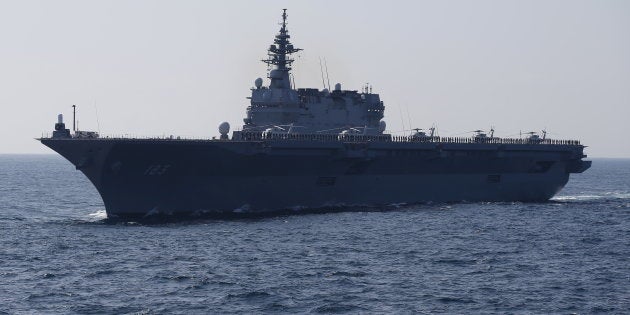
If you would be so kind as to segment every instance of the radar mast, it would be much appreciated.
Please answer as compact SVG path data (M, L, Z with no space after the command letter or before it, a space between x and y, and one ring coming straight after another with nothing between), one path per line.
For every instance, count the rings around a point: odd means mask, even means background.
M291 64L295 61L289 56L303 49L296 48L290 43L286 20L287 16L286 9L283 9L282 22L279 33L275 36L274 43L268 48L268 59L261 60L270 67L273 67L269 73L268 77L271 81L270 88L290 89L291 87L289 76L289 72L291 69Z

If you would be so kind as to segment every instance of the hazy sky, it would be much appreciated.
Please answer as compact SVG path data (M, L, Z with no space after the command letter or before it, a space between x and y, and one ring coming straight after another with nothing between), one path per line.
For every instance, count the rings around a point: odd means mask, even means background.
M552 138L578 138L588 145L587 154L598 157L630 157L630 1L505 1L126 1L0 1L0 135L0 153L53 153L32 139L52 130L57 113L64 113L71 127L71 104L77 104L80 129L100 130L101 134L216 136L218 123L228 120L233 128L241 125L254 79L265 76L267 66L260 62L279 27L281 8L288 8L290 33L295 46L303 49L293 69L298 87L321 87L318 57L326 58L332 84L340 82L345 89L358 89L368 81L386 104L385 119L393 132L411 126L427 128L436 123L441 135L465 135L468 131L496 126L496 136L518 135L519 131L548 129Z

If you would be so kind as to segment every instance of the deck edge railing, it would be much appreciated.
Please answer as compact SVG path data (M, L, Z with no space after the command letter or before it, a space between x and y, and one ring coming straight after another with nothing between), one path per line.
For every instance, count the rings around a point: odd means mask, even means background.
M468 144L519 144L560 145L570 145L581 146L581 141L575 140L530 138L466 137L442 137L436 136L432 137L426 136L422 137L410 136L374 135L334 134L296 134L278 133L250 132L242 131L234 134L231 140L242 141L314 141L329 142L333 141L346 142L384 142L407 143L427 143ZM204 138L184 136L136 136L125 134L123 135L104 135L97 138L76 137L72 139L125 140L157 140L166 141L171 140L175 141L179 140L194 141L230 141L213 138ZM42 134L42 139L56 139L47 134Z

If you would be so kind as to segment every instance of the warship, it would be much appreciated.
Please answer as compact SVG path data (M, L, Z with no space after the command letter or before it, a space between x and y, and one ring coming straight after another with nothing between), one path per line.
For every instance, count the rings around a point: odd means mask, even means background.
M225 214L236 213L269 213L281 211L364 205L375 206L406 203L445 202L541 202L549 200L565 186L571 173L581 173L591 166L579 141L548 138L545 132L517 138L500 138L480 130L470 137L439 137L433 127L425 131L416 129L404 135L387 134L384 119L385 105L368 85L359 90L343 90L338 82L333 88L295 88L291 75L292 55L301 50L292 45L287 27L286 8L282 14L281 28L267 50L268 86L260 77L254 81L242 128L229 134L231 126L226 122L219 124L219 138L187 139L173 136L146 138L101 136L96 132L78 130L74 114L72 131L67 129L60 113L51 135L37 139L67 159L90 180L102 198L109 218L141 218L158 214L175 216L203 213Z

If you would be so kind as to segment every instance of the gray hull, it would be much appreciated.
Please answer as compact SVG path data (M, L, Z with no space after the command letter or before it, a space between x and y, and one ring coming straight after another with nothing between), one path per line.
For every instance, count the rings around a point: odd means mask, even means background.
M379 205L397 203L472 201L547 201L565 186L571 173L582 172L590 166L590 161L582 161L583 146L571 145L449 143L306 141L243 141L104 139L40 139L43 143L64 156L89 178L101 195L109 217L140 217L152 214L229 213L257 213L292 209L296 210L345 205Z
M255 79L241 132L235 130L229 138L229 124L225 122L219 125L220 140L140 139L120 139L100 138L96 132L76 131L72 135L63 122L63 116L59 115L52 138L41 138L42 143L64 156L88 177L100 193L110 217L138 217L160 213L178 215L202 212L227 214L237 212L260 213L291 209L305 209L344 205L380 205L396 203L471 201L546 201L558 192L567 182L570 174L584 171L590 166L578 141L547 139L545 130L541 138L533 132L525 139L496 139L492 128L488 137L481 129L471 138L440 138L431 127L428 134L418 129L406 136L386 135L385 105L368 84L361 91L343 90L338 82L333 89L295 88L290 71L294 60L291 56L301 50L292 45L286 24L287 14L284 8L280 30L268 49L268 59L261 60L269 66L267 86L262 78Z

